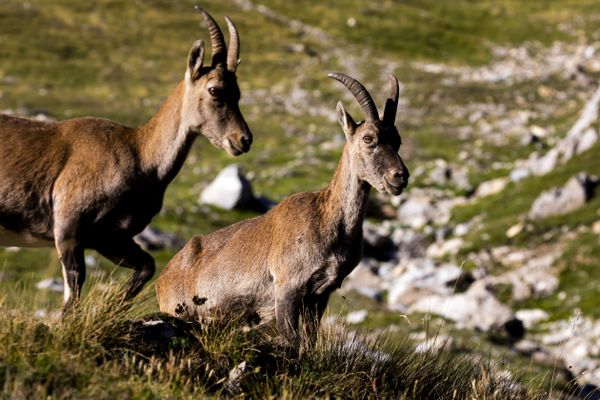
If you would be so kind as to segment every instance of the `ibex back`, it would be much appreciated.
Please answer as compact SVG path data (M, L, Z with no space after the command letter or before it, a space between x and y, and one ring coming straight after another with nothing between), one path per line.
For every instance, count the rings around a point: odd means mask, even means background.
M205 236L194 236L170 262L157 280L157 293L160 309L174 315L198 317L245 312L252 321L266 321L274 315L280 332L290 341L297 337L300 314L310 335L317 328L330 295L359 262L362 254L362 226L371 186L382 192L398 196L407 185L409 173L398 154L401 141L394 124L398 99L398 81L391 76L391 94L386 104L383 119L380 120L372 98L359 82L343 74L329 74L349 88L360 104L365 114L365 121L357 124L339 102L337 108L338 118L347 139L337 170L328 186L317 193L299 193L287 198L265 215L235 224Z
M67 309L77 299L85 279L84 248L94 249L115 263L134 270L127 296L134 296L152 276L155 268L153 259L132 240L133 236L141 231L160 210L166 188L179 171L195 138L201 133L215 146L235 156L248 151L252 140L252 135L238 107L240 95L235 73L238 64L239 40L235 26L227 19L230 35L230 45L227 51L222 32L212 17L199 7L209 28L212 50L212 65L203 66L204 44L196 40L189 53L185 76L157 113L143 127L131 128L103 119L87 117L58 122L41 122L0 115L0 242L4 246L38 246L55 245L61 261L65 283L64 304Z

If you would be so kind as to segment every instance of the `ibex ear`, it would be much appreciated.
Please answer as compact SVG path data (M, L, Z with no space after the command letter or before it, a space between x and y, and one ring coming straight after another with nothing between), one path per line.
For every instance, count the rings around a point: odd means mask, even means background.
M341 102L338 102L336 107L337 113L337 117L338 121L343 129L346 137L348 139L353 135L356 127L356 125L353 119L347 112Z
M188 59L188 67L186 73L186 78L192 82L198 79L201 75L201 71L203 63L204 49L204 44L202 40L197 40L193 45L189 52Z

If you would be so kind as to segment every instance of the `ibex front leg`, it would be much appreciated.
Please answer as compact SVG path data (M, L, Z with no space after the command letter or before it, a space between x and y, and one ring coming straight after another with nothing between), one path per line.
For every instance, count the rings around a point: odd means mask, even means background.
M56 248L62 265L62 270L64 282L63 313L72 309L79 299L86 275L84 255L84 248L75 239L67 239L63 237L59 237L55 241Z
M155 264L152 256L144 251L134 242L132 238L125 237L117 238L103 239L102 243L96 243L94 247L99 253L117 265L132 269L134 270L129 286L126 293L126 298L130 299L137 295L141 290L146 282L151 279L155 271Z
M327 306L329 297L329 293L317 295L315 294L305 297L303 302L302 315L304 329L307 335L307 339L311 342L315 341L322 317Z
M287 285L276 288L275 309L277 327L281 335L290 343L295 343L299 338L298 333L299 317L302 300L302 296L298 288Z

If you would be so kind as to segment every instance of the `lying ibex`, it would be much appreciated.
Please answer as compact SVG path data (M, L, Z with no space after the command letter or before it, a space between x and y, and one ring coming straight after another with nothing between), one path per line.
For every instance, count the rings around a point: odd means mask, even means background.
M49 123L0 115L0 245L33 247L55 245L61 260L65 284L64 305L67 309L78 297L85 279L84 249L94 249L115 263L134 270L127 294L133 297L153 275L155 268L153 258L139 247L131 238L141 231L160 210L166 188L179 171L195 138L201 133L215 146L235 156L248 151L252 141L252 135L238 107L240 95L235 73L238 64L239 38L235 26L227 19L231 44L227 50L222 32L212 17L202 9L197 8L204 16L209 30L212 49L212 66L203 66L204 45L201 39L195 42L189 53L185 76L160 109L146 124L138 128L132 128L104 119L87 117Z
M358 101L365 115L365 121L357 124L339 102L337 106L337 115L347 140L339 165L329 185L319 192L296 194L286 199L263 216L243 221L207 235L193 237L170 262L158 278L156 285L158 301L161 311L176 315L204 318L215 314L246 313L254 321L272 319L273 311L280 333L289 340L297 337L300 314L308 331L315 332L331 294L359 262L362 252L362 226L371 186L382 192L398 196L407 185L409 173L398 154L401 139L394 125L398 98L398 80L391 75L391 94L386 103L384 115L381 121L371 96L359 82L343 74L333 73L328 75L346 85Z

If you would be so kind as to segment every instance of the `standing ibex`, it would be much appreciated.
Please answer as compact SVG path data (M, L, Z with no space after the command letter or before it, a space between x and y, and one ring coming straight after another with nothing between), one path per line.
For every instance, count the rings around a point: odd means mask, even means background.
M365 115L365 121L357 124L339 102L337 106L338 119L347 139L338 167L329 185L319 192L296 194L286 199L263 216L240 222L205 236L194 236L170 262L157 280L156 287L160 310L171 314L203 317L223 313L247 313L249 317L263 321L272 317L274 311L279 331L287 340L297 337L299 316L302 315L305 326L311 333L317 328L331 292L340 286L343 280L358 264L362 253L362 226L371 186L394 195L399 195L407 184L409 173L398 154L401 139L394 125L398 99L398 80L391 75L391 94L386 103L384 115L381 121L371 96L359 82L343 74L333 73L328 75L347 86L359 103Z
M115 263L134 270L127 294L133 297L153 275L155 269L154 260L131 239L144 228L161 208L165 189L181 168L195 138L201 133L215 146L235 155L249 151L252 135L238 107L240 95L235 73L239 60L239 38L235 25L227 18L231 44L228 51L221 30L210 14L197 7L204 17L209 30L212 49L212 66L203 66L204 45L201 39L195 42L189 53L185 76L160 109L146 124L138 128L132 128L100 118L79 118L58 122L41 122L0 115L0 245L33 247L55 245L61 260L65 284L64 305L67 309L78 297L85 279L84 249L94 249Z

